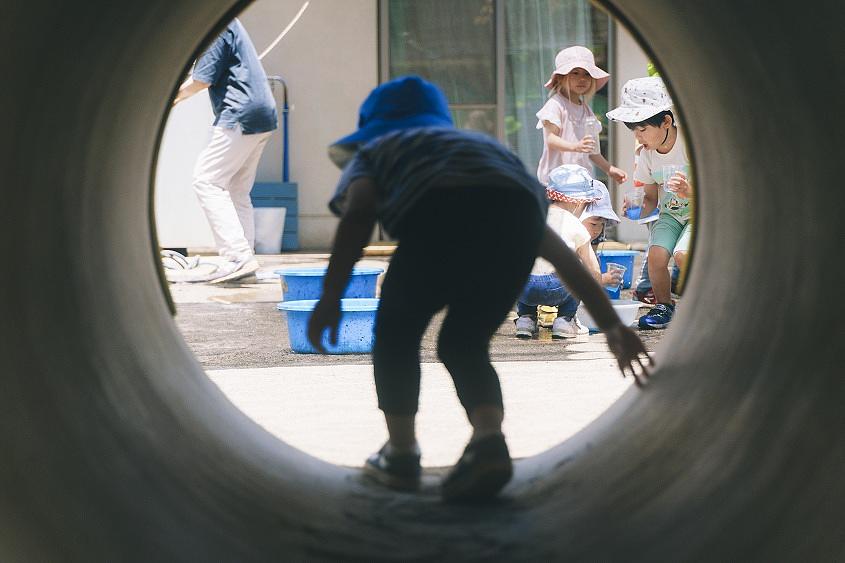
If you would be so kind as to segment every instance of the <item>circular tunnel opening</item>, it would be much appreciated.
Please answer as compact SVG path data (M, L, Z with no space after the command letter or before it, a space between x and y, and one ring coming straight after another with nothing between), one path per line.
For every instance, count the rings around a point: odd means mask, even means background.
M232 402L277 438L324 461L356 467L386 438L382 417L375 405L369 357L317 357L288 353L287 322L274 308L280 296L278 283L265 277L283 266L324 264L326 255L318 253L258 257L263 266L258 281L226 286L170 285L171 293L178 306L177 325L203 366ZM493 340L493 357L505 389L506 412L505 428L513 457L524 458L541 453L566 440L595 419L627 389L631 380L622 380L601 335L583 336L567 342L552 342L550 330L554 313L545 313L539 339L527 343L513 338L513 320L507 318ZM157 228L163 246L187 246L183 240L203 238L190 233L174 236L175 226L193 225L194 231L204 231L205 220L190 187L192 168L205 143L204 132L213 118L209 106L199 114L191 104L209 105L199 94L170 111L159 153L156 195ZM302 121L310 123L314 116L298 102L308 98L315 107L322 105L311 89L330 80L332 69L317 70L305 84L299 67L284 67L285 54L317 49L311 44L314 27L338 25L325 7L294 4L285 7L269 2L256 2L239 15L259 51L269 55L262 60L268 74L285 76L296 112L291 112L292 138L302 139ZM424 337L422 406L417 427L426 468L451 466L459 456L471 431L435 350L441 314ZM307 139L293 146L299 157L292 159L293 179L305 174L299 208L306 208L321 196L309 193L315 182L312 171L302 171L303 151L314 152L314 143ZM278 182L281 133L281 123L263 154L258 182ZM581 16L587 15L598 30L585 35L597 53L606 51L611 26L607 14L584 6ZM323 112L323 119L343 122L321 138L322 147L354 125L351 108L341 117ZM515 64L529 52L530 35L508 42ZM559 25L560 45L582 42L578 31ZM528 136L509 131L508 140L521 145L542 136L528 126ZM532 92L542 86L552 54L543 52L542 76L534 77ZM366 255L360 265L387 268L389 258ZM299 22L283 43L273 40L289 20ZM504 16L515 20L506 26L515 30L527 15L517 10ZM642 336L653 349L662 336L643 332ZM417 64L416 70L438 75L438 66ZM512 92L507 107L518 106L525 95ZM455 109L458 125L471 125L471 120L461 119L462 105ZM524 151L523 160L538 157L532 146ZM619 154L620 166L633 160L631 154ZM370 85L364 78L360 84L347 81L348 89ZM511 83L521 75L513 70L505 73ZM361 45L346 37L351 52ZM160 203L162 191L169 194L168 205ZM608 103L604 97L593 105L603 109ZM210 231L203 245L214 247ZM633 281L639 276L639 258L634 269ZM303 160L310 162L323 158L322 153ZM478 16L474 10L463 10L461 15ZM415 33L427 38L426 31L412 27ZM484 11L484 1L470 5ZM277 44L276 54L264 47ZM638 64L645 73L644 54ZM610 86L618 91L623 79ZM416 69L405 61L408 73ZM400 10L395 17L410 16ZM486 27L494 30L492 19ZM474 28L472 16L467 25Z
M313 460L258 430L211 385L177 333L149 259L158 253L150 236L150 175L167 100L185 58L205 32L234 12L232 2L149 2L121 7L99 0L72 7L54 3L8 5L4 41L26 54L10 62L10 72L36 88L2 92L15 138L4 138L10 184L2 238L6 250L29 249L18 262L26 277L4 272L2 437L10 455L1 467L4 559L267 559L281 555L293 558L538 558L715 559L835 559L845 551L835 525L843 516L843 458L839 435L843 391L834 337L843 326L836 310L816 297L826 294L823 258L834 253L834 223L816 223L825 180L836 176L832 161L811 150L799 152L779 134L784 125L840 153L843 145L833 129L805 115L800 85L776 69L788 67L830 77L831 88L817 92L818 107L833 107L843 73L829 73L839 62L801 57L778 31L785 21L818 52L841 52L841 17L831 4L818 7L825 17L804 17L782 2L761 9L753 2L668 3L657 0L629 5L606 2L606 7L647 45L668 75L694 147L701 217L694 276L689 280L689 311L667 337L666 350L649 392L626 399L575 439L521 465L506 509L451 507L372 491L356 481L352 472ZM38 57L49 52L56 75L80 78L58 104ZM735 69L735 82L724 84L725 66ZM794 200L795 185L801 185L805 197ZM752 165L765 154L766 168ZM788 290L793 300L776 299Z

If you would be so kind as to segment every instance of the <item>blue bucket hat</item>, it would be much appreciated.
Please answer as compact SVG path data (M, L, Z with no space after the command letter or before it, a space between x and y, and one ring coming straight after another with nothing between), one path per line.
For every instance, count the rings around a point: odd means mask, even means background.
M391 80L373 89L362 104L359 111L358 130L336 141L330 147L329 153L333 161L340 166L345 152L348 157L360 146L380 136L398 130L421 127L453 127L453 123L445 95L437 86L417 76L406 76Z

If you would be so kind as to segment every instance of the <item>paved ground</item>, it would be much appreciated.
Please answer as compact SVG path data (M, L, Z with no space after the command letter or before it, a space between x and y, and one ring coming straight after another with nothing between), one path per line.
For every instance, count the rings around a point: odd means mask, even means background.
M273 269L286 265L325 263L327 256L312 253L261 257L262 268L257 279L249 283L214 286L198 284L170 285L177 308L177 323L201 364L232 402L274 435L311 455L335 463L356 466L385 439L382 417L376 406L369 355L303 355L290 352L285 318L275 307L281 296L280 281L271 277ZM512 322L506 320L491 342L491 354L501 378L507 411L506 430L514 457L534 455L568 438L599 415L630 387L630 381L622 379L600 333L567 341L553 341L546 330L532 342L514 339ZM425 337L421 353L423 376L418 432L426 466L450 465L459 455L470 431L447 374L436 358L436 333L442 317L436 317ZM647 348L654 350L663 331L642 333ZM364 260L362 264L387 266L389 259L376 257Z

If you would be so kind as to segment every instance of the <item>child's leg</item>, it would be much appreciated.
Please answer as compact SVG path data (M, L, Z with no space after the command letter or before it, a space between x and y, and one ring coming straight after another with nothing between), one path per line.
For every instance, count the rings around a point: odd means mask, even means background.
M397 450L406 451L416 446L414 423L417 410L420 385L419 347L423 335L432 316L443 305L429 297L437 291L420 283L420 266L429 262L425 256L420 256L413 245L405 245L400 243L392 259L381 289L381 296L376 323L373 357L374 373L379 408L384 412L389 436L389 443Z
M570 320L575 317L578 308L581 302L564 288L562 289L565 294L565 296L562 301L557 305L558 309L557 317L563 317Z
M654 293L656 302L669 305L671 304L670 277L668 270L669 258L669 253L664 247L654 245L649 248L648 259L648 263L649 275Z
M648 253L649 275L657 304L671 305L671 282L668 267L670 255L674 250L682 234L684 226L669 215L661 215L652 232L652 242Z
M692 222L687 222L683 227L681 234L674 248L673 255L675 261L675 265L672 271L672 283L673 291L678 292L677 287L681 272L684 271L687 263L687 258L690 246L692 233Z
M499 379L490 361L488 348L490 339L506 316L507 310L493 314L487 309L480 314L475 308L452 305L443 323L438 340L438 354L454 381L459 400L466 410L468 418L473 427L473 438L501 431L501 425L503 418L503 404ZM473 330L468 330L466 318L473 318Z
M518 300L517 305L517 313L519 317L528 316L537 319L537 306L533 305L529 305Z
M684 226L674 248L674 256L677 268L683 270L686 265L686 260L690 246L692 234L692 223L687 222Z
M651 240L654 227L654 222L652 222L647 224L649 235L648 247L646 249L646 256L643 261L639 277L636 282L635 287L635 291L644 296L652 287L652 285L649 277L647 252L651 245Z

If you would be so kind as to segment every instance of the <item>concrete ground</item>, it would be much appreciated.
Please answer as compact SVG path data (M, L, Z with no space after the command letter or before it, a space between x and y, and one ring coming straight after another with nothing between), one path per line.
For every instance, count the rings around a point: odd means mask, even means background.
M256 278L232 284L171 284L170 289L177 306L176 321L190 347L209 375L235 405L278 438L311 455L336 464L357 466L387 438L382 417L377 408L369 355L323 355L295 354L289 348L285 317L274 307L281 297L280 283L272 271L282 266L326 264L327 254L293 254L258 257L262 267ZM562 341L552 340L546 329L536 340L524 341L514 338L512 321L506 320L492 340L490 353L501 379L506 409L505 431L514 457L532 456L560 443L586 426L630 388L631 380L622 378L601 333ZM436 358L436 334L443 315L435 318L425 336L421 352L422 388L417 428L425 466L434 467L454 464L471 432L447 372ZM656 348L663 331L640 332L648 350ZM388 267L389 257L368 257L360 264Z

